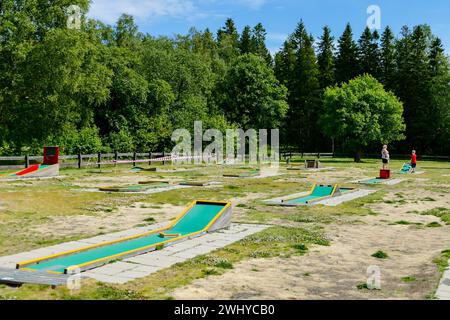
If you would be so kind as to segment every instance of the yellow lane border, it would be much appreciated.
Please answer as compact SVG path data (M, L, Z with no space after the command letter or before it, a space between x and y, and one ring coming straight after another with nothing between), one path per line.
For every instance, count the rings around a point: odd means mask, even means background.
M28 271L38 271L30 268L26 268L26 266L37 264L40 262L46 261L76 253L113 244L135 239L157 233L160 233L166 230L170 229L180 221L195 205L203 203L208 204L223 204L224 206L221 211L217 214L205 228L199 231L187 235L164 241L144 247L125 252L115 255L88 262L80 265L69 267L63 273L67 273L68 271L101 262L137 252L173 242L202 233L206 232L211 226L223 213L227 209L231 206L231 202L221 201L197 200L191 203L174 221L170 223L167 227L132 236L92 245L51 255L36 259L21 262L16 264L16 269L20 269ZM49 273L58 274L62 274L61 272L47 271Z

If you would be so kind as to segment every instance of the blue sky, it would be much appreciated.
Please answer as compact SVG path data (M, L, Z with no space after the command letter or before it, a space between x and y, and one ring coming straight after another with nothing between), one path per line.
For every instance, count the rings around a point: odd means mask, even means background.
M326 24L330 26L336 39L342 33L346 23L350 22L354 29L355 34L359 37L368 19L367 8L371 5L378 5L381 10L381 28L390 25L397 35L403 25L413 26L417 24L426 23L432 27L433 32L443 40L447 52L450 52L450 4L448 0L296 0L92 0L89 16L113 25L122 12L128 13L133 15L142 32L151 34L155 36L162 35L170 36L178 33L185 34L191 26L201 30L209 27L213 32L222 27L226 18L230 17L234 19L240 31L247 24L253 26L259 22L263 23L267 31L267 45L271 52L277 51L289 33L292 33L300 19L304 20L308 30L315 36L320 36L322 27Z

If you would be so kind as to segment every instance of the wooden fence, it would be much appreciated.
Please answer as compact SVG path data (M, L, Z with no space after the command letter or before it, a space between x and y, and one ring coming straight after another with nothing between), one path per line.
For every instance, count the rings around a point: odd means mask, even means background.
M114 160L118 161L123 160L130 160L132 165L136 166L136 162L131 162L143 159L158 159L170 155L170 153L161 152L157 152L137 153L139 152L125 153L115 152L113 153L79 154L77 155L63 155L59 157L60 161L61 167L70 167L74 168L93 167L100 168L102 161L109 160ZM32 163L38 163L43 161L43 156L32 156L27 155L23 156L0 156L0 168L5 169L17 169L25 167L26 168ZM309 153L295 152L284 152L286 151L280 153L280 161L286 161L287 159L304 158L323 158L350 157L346 154L339 154L328 152ZM419 160L450 161L450 156L432 156L424 155L419 157ZM404 154L399 155L394 154L390 155L392 159L409 159L409 156ZM380 158L380 155L376 154L367 154L363 157L375 159ZM165 165L167 161L160 161ZM149 162L150 165L155 162Z

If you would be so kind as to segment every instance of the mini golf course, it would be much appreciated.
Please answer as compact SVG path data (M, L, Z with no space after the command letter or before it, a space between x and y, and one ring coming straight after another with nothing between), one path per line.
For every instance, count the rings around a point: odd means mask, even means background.
M310 205L323 200L330 198L339 196L343 194L355 190L352 188L342 188L337 185L322 185L314 184L309 193L300 197L287 197L278 201L269 201L268 203L273 205L290 206Z
M400 174L408 174L413 172L413 168L411 164L409 163L405 163L400 171Z
M224 174L223 177L236 178L242 178L255 177L260 175L260 171L259 169L255 169L239 174Z
M232 212L231 203L227 202L207 201L194 201L176 220L165 228L134 236L90 246L75 250L44 257L37 259L18 263L15 269L38 272L45 272L55 274L69 274L75 270L84 271L98 267L114 260L127 258L152 251L161 249L172 244L176 243L211 232L228 227L230 225Z
M388 179L377 178L373 178L375 179L371 179L358 181L358 183L365 184L382 184L386 182L387 180Z
M31 178L46 177L57 176L59 173L59 164L51 165L39 164L35 164L37 165L32 165L27 168L11 174L5 174L1 175L2 178L7 179L20 179Z
M150 183L135 185L124 186L110 187L105 187L99 188L100 191L109 192L119 192L130 193L143 192L154 189L161 188L166 188L170 186L171 185L167 182L154 182Z

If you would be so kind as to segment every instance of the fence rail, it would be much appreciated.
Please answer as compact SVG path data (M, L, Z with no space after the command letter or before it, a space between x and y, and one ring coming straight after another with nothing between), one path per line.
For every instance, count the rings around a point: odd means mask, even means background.
M60 161L61 167L71 167L78 168L95 166L100 167L106 160L110 159L118 162L119 164L121 159L132 159L131 163L135 166L138 163L142 163L146 160L162 158L170 154L163 152L157 152L137 153L139 152L125 153L115 152L113 153L79 154L77 155L63 155L59 157ZM25 167L26 169L30 164L30 162L39 162L43 161L43 156L0 156L0 169L17 169ZM350 156L347 154L340 154L329 152L318 152L314 153L300 152L289 152L283 151L280 154L282 160L297 158L325 158L346 157ZM450 156L436 156L424 155L419 157L419 160L425 160L450 161ZM396 159L408 159L410 156L403 154L391 154L391 158ZM380 158L380 155L376 154L367 154L363 157L373 159ZM167 160L161 160L162 164L166 164ZM149 164L154 163L154 160L149 162ZM9 162L9 164L1 164L5 162Z
M79 168L93 166L101 167L102 161L110 159L117 161L128 158L134 160L133 164L134 166L138 162L143 163L142 159L152 159L164 157L167 153L163 152L159 152L137 153L139 152L125 153L116 152L114 153L80 154L76 155L63 155L59 156L61 167L72 167ZM0 168L5 169L11 169L28 168L31 162L43 162L43 156L30 156L27 155L23 156L0 156ZM161 162L166 165L167 160ZM9 162L9 164L2 164L2 162Z

